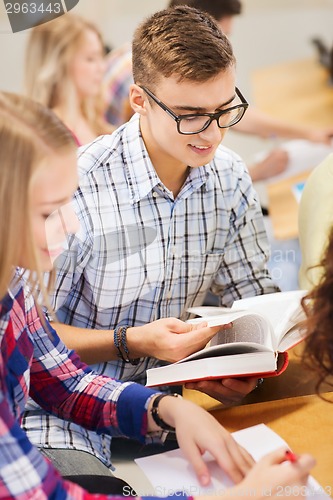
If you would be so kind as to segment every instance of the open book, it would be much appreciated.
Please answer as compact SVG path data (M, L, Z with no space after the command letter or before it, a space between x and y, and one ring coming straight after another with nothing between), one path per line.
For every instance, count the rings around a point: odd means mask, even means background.
M209 326L227 325L232 322L232 327L220 330L205 348L175 363L147 370L147 386L178 384L189 381L251 376L266 377L280 374L286 369L288 362L288 355L286 351L300 342L305 336L305 331L301 327L301 323L305 318L300 302L306 292L298 290L264 295L235 301L231 308L207 307L197 307L189 309L191 313L202 316L188 321L194 323L205 320Z
M180 449L167 452L134 460L143 471L153 486L148 495L166 496L171 495L179 496L180 492L189 495L218 495L222 497L225 489L234 485L230 478L224 473L210 454L206 452L203 456L211 475L211 484L207 487L202 487L199 482L192 467ZM234 439L250 453L253 457L257 461L265 455L281 447L288 447L285 441L277 434L263 423L232 433ZM306 493L299 498L306 498L327 500L331 497L327 494L332 490L330 486L322 486L311 476L308 481ZM244 492L244 499L253 496L250 490L246 496ZM271 498L272 494L267 494L267 498ZM139 496L144 492L138 491Z

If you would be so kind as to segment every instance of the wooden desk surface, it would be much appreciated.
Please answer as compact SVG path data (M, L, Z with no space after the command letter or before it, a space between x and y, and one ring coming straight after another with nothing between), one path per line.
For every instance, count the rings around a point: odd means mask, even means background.
M292 190L293 186L299 182L306 181L311 171L306 171L283 180L273 183L267 185L268 204L269 214L271 218L273 230L275 238L280 240L298 238L298 218L299 204Z
M332 403L324 402L316 393L316 376L301 363L302 343L289 351L289 365L286 371L279 376L265 379L263 384L245 398L241 405L228 408L223 408L221 404L196 391L185 391L186 397L210 410L213 415L231 432L260 423L264 423L281 436L296 453L311 452L316 458L318 463L313 470L312 474L322 486L331 486L333 491L333 455L332 451L333 441L333 386L329 382L320 387L326 399L330 399Z
M332 451L333 439L333 393L326 393L325 397L330 398L331 403L324 401L316 395L308 396L303 396L276 401L247 405L212 411L215 418L231 432L260 423L264 423L281 436L296 453L310 452L316 459L317 464L311 473L326 491L331 486L331 497L333 490L333 455Z
M262 110L277 118L290 121L297 124L324 127L333 125L333 87L328 84L328 71L324 68L314 59L307 59L267 67L254 71L252 77L254 103Z

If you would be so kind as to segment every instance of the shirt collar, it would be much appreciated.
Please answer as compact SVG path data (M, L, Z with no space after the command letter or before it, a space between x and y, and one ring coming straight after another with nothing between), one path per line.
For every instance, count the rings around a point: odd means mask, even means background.
M156 185L160 184L160 180L151 162L142 137L139 124L139 115L135 114L128 123L124 129L123 138L123 147L125 170L128 183L131 194L131 203L136 203L146 196Z
M139 123L139 115L135 114L124 128L123 139L123 144L124 160L126 175L131 195L131 200L132 204L136 203L147 196L157 186L164 187L156 172L150 159L141 134ZM198 189L207 182L211 170L210 163L201 167L191 169L178 197L186 197L192 192Z

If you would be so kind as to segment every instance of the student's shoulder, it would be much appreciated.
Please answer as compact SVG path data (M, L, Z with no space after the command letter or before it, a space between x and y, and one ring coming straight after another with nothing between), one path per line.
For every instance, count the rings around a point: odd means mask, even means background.
M98 137L90 143L80 147L78 150L78 168L80 177L91 174L97 171L109 167L110 163L121 162L123 145L123 132L124 126L121 126L111 134L103 135Z

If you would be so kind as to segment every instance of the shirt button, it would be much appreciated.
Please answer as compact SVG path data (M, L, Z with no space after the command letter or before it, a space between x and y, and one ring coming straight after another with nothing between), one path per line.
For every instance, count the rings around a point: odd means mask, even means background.
M157 198L158 197L158 193L154 191L153 194L152 194L154 198Z
M167 300L168 299L171 299L172 298L172 294L171 290L169 290L166 295Z

